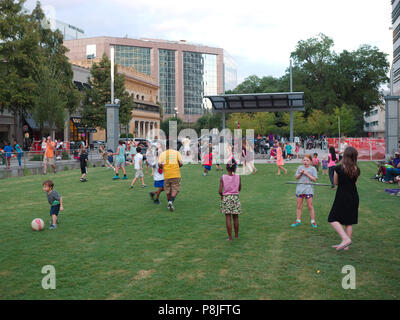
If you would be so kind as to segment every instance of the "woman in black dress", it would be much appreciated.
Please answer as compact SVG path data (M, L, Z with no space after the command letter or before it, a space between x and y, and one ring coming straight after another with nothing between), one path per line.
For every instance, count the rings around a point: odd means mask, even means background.
M351 238L352 234L352 225L358 223L358 214L359 198L356 185L358 177L360 176L360 170L357 164L358 151L353 147L347 147L344 153L342 161L335 167L334 178L335 185L338 185L338 187L333 205L328 218L328 221L340 236L343 241L338 245L332 246L338 250L348 250L348 246L352 244ZM345 229L341 226L344 225Z

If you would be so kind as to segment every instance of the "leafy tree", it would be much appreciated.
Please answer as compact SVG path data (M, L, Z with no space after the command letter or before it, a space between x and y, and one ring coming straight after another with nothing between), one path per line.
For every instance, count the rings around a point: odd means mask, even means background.
M324 134L328 132L331 124L329 115L324 113L320 110L314 110L311 114L307 119L306 124L306 133L309 134L316 134L317 136L321 136L321 134Z
M88 126L106 129L106 109L105 104L109 104L111 101L111 62L105 53L99 63L94 63L90 70L91 76L88 81L90 88L86 90L83 103L82 113L83 123ZM127 126L132 118L132 111L135 106L133 98L125 89L125 76L121 74L118 74L117 66L114 67L114 86L115 98L120 99L119 118L121 124Z

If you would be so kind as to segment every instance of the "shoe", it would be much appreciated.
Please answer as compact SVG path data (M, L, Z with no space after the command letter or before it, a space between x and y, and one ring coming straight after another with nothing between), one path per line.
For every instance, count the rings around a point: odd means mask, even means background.
M116 180L121 178L117 175L115 176L111 179Z
M142 185L142 188L146 188L148 186L146 185Z
M129 189L133 189L133 186L131 185L130 184Z
M160 202L157 198L155 201L154 199L154 204L160 204Z
M316 229L317 229L318 226L317 225L314 221L312 224L311 222L311 226Z
M296 221L290 226L292 227L296 227L301 225L301 222Z
M123 176L122 178L123 180L127 180L129 178L127 176Z
M81 178L80 177L80 182L84 182L85 181Z
M51 230L58 228L57 227L57 225L55 225L51 224L49 228Z
M149 192L149 194L152 200L155 201L154 198L154 193L153 192Z
M172 201L169 201L168 204L168 208L172 213L174 210L174 206Z

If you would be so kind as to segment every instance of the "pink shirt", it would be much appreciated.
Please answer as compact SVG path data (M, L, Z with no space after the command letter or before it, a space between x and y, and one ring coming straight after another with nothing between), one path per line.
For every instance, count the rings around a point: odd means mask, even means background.
M223 191L222 196L229 195L235 194L238 195L239 191L240 180L240 176L238 175L234 175L230 176L226 174L225 173L222 177L223 185Z
M331 167L336 166L336 162L332 160L332 156L329 152L328 158L329 157L328 167Z

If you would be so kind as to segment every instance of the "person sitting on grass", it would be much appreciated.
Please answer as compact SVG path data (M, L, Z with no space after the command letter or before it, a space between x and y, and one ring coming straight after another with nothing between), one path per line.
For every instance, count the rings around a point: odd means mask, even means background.
M81 149L80 158L80 163L81 173L82 175L80 179L81 182L87 182L86 178L87 172L88 155L87 154L86 149Z
M136 171L135 176L135 177L132 181L130 186L129 189L132 189L138 178L139 180L139 177L142 183L142 188L147 187L144 182L143 165L143 156L141 152L142 151L141 147L137 147L137 153L134 158L134 167Z
M63 211L63 200L61 196L54 190L54 182L50 180L47 180L43 182L43 191L46 192L49 204L51 205L50 214L51 220L49 229L52 230L57 228L58 218L59 211Z
M220 180L219 192L221 200L220 209L222 214L225 214L226 220L226 224L228 236L228 241L232 242L232 223L231 221L233 216L235 236L237 240L239 237L239 216L242 212L241 204L239 197L239 193L241 190L241 180L240 175L235 174L237 166L237 162L233 159L227 163L226 168L228 174L223 174Z
M386 172L384 180L387 183L393 184L394 183L393 178L398 175L400 175L400 152L395 152L393 162L392 161L393 168L386 168Z

